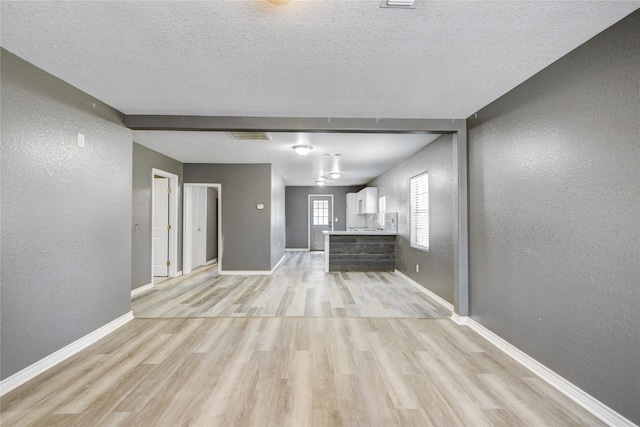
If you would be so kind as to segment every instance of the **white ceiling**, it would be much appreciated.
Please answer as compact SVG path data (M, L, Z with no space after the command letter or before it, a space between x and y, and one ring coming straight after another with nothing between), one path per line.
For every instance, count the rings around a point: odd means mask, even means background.
M341 171L340 179L327 181L327 185L357 185L365 183L381 174L397 163L418 151L440 135L426 134L365 134L343 133L281 133L269 132L272 140L244 141L233 140L225 132L134 131L134 140L140 144L161 152L184 163L272 163L285 177L286 185L315 185L315 180L334 171ZM314 146L310 153L303 157L296 154L292 147L299 144Z
M1 46L126 114L223 116L464 119L639 7L640 1L441 1L419 0L416 9L398 10L379 7L379 0L294 0L278 7L264 0L154 1L1 1ZM180 141L180 155L194 154L208 136L204 134L165 135L150 141L148 132L135 132L138 141L168 155L177 149L166 140ZM298 174L283 159L281 167L289 185L297 181ZM199 155L211 159L222 159L222 152ZM390 150L380 150L380 161ZM340 145L336 151L348 152L348 148ZM275 152L268 151L265 157L274 158ZM249 161L235 156L235 162Z

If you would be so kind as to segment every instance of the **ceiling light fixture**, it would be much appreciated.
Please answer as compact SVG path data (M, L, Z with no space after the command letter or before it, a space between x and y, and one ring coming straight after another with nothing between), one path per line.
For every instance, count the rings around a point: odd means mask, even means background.
M315 181L318 186L324 186L325 184L325 180L323 179L319 179Z
M416 6L417 0L381 0L380 3L380 7L385 8L416 8Z
M333 179L337 179L340 178L341 174L340 172L332 172L328 175Z
M302 156L304 156L308 154L313 148L312 146L308 145L297 145L292 147L296 153Z

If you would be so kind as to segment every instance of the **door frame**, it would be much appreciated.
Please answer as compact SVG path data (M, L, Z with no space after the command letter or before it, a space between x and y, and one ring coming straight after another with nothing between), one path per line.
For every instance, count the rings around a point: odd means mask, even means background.
M169 179L169 187L171 191L169 194L169 214L168 221L170 226L169 235L169 262L168 277L175 277L179 275L177 269L178 249L178 210L180 194L180 189L177 175L158 169L152 167L151 174L151 234L150 238L151 244L151 279L153 284L154 272L154 250L153 239L154 219L153 210L154 190L153 179L157 176Z
M311 251L310 247L311 233L311 197L329 197L331 200L331 206L330 227L330 231L334 231L334 194L308 194L307 213L308 230L307 241L307 251Z
M218 194L217 201L217 208L218 210L217 221L218 269L219 275L223 271L222 267L223 263L223 250L222 227L222 185L215 183L184 183L184 192L185 196L183 202L183 274L187 274L192 271L191 264L192 263L191 254L192 240L190 230L192 226L192 207L187 196L187 189L197 187L204 187L216 189Z

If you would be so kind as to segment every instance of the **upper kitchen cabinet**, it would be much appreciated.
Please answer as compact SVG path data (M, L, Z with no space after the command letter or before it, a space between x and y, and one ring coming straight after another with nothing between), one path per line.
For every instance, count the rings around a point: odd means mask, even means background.
M357 214L370 214L378 212L378 187L366 187L357 193Z

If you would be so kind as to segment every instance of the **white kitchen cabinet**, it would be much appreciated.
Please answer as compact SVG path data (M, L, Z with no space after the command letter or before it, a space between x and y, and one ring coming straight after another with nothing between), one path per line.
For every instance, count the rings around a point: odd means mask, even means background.
M357 214L370 214L378 212L378 187L366 187L357 193Z
M365 217L357 213L357 193L347 193L346 198L346 229L348 230L352 228L361 228L365 226Z

